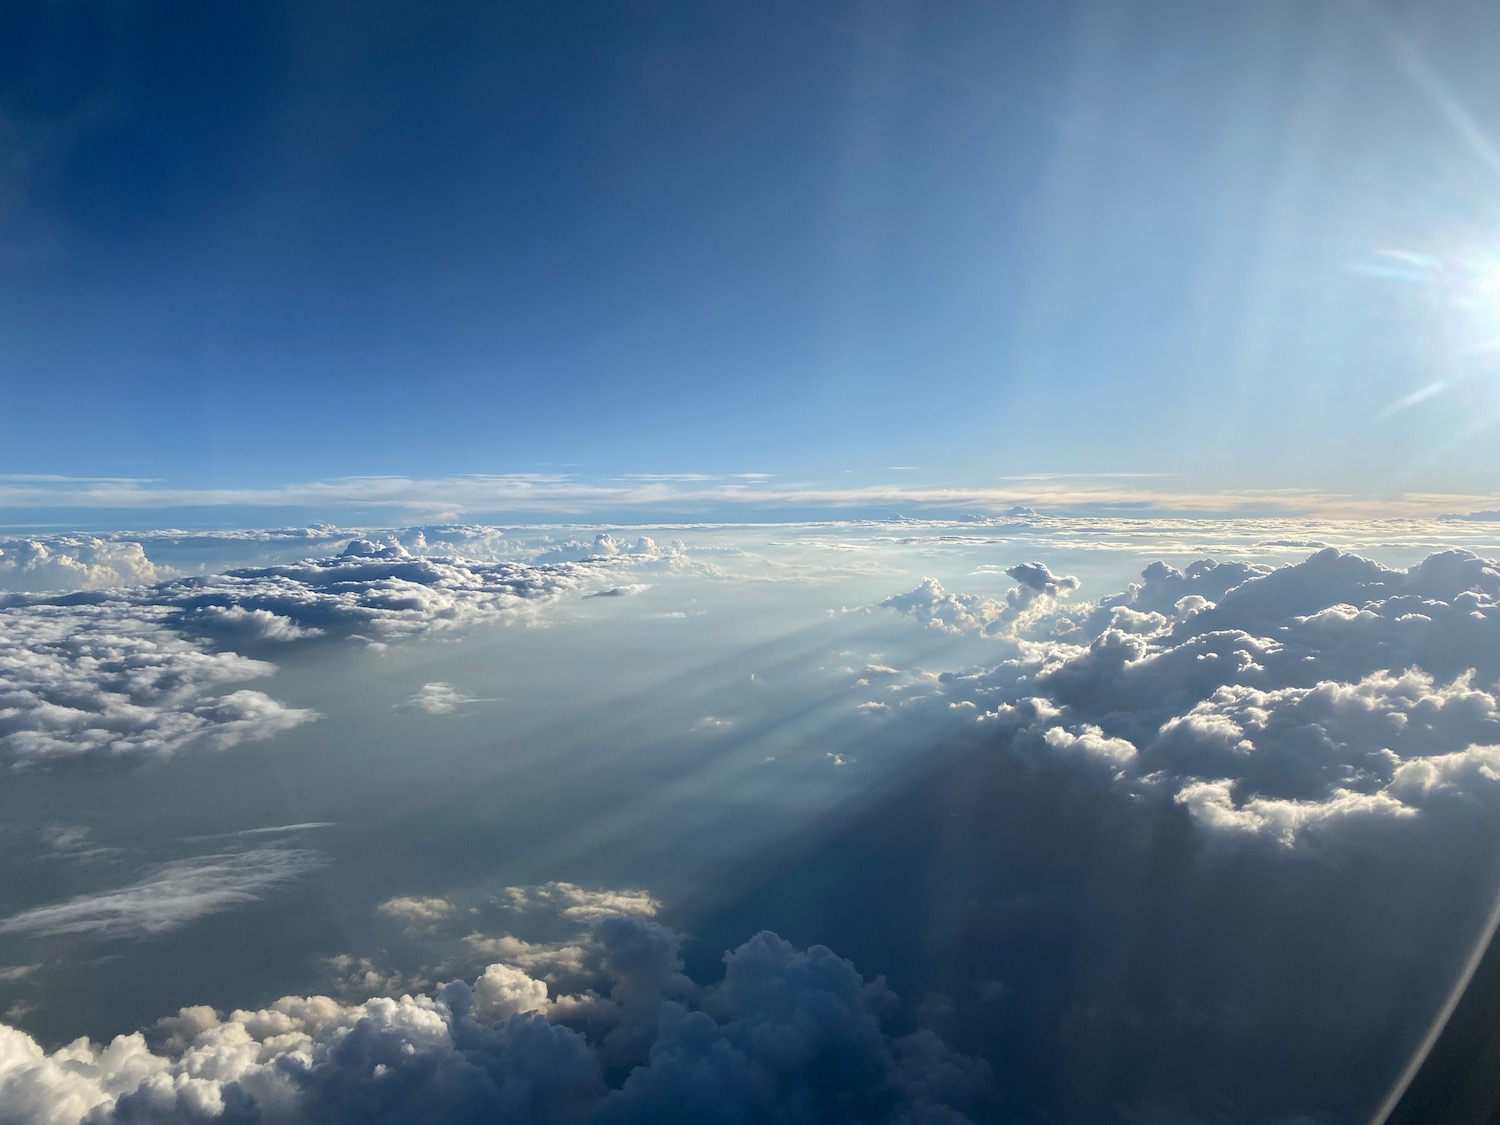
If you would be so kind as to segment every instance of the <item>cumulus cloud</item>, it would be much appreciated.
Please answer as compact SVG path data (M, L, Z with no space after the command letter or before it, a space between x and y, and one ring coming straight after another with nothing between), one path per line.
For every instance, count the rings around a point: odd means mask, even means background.
M324 629L299 625L289 617L264 609L247 609L241 605L203 605L182 616L181 621L190 627L227 639L254 641L296 641L322 636Z
M471 983L456 979L436 992L343 1003L325 996L285 997L263 1009L225 1012L191 1006L149 1029L97 1044L83 1038L50 1053L20 1030L0 1026L0 1101L6 1122L16 1125L67 1125L174 1121L337 1125L347 1122L471 1121L643 1124L671 1120L755 1122L802 1120L961 1123L990 1093L985 1065L955 1053L929 1031L896 1038L882 1025L894 998L825 947L798 950L772 933L762 933L726 955L724 979L704 992L683 977L676 934L648 920L614 915L595 924L602 973L591 1005L561 1004L545 983L504 962L488 965ZM611 1082L610 1058L623 1048L637 1057L625 1074Z
M411 928L424 928L442 923L453 913L454 907L446 899L430 896L401 896L386 900L377 906L377 912L386 917L397 920Z
M591 890L569 882L555 881L535 886L513 886L505 889L505 898L512 909L523 911L539 906L554 910L563 917L580 921L589 921L613 915L633 916L645 918L654 917L661 909L661 902L645 890L633 889Z
M914 590L882 600L879 606L896 610L935 628L952 633L976 632L986 636L1014 636L1030 627L1061 597L1066 597L1081 586L1077 577L1055 575L1041 562L1012 565L1005 573L1019 583L1008 591L1003 601L979 595L947 592L936 579L928 577Z
M501 618L581 587L608 572L607 561L549 563L544 565L414 555L399 544L383 545L356 538L338 556L264 567L234 570L221 575L181 579L151 588L144 596L152 604L174 607L183 625L212 631L227 611L269 614L297 629L370 633L391 638L453 628Z
M341 995L360 999L376 995L400 995L406 992L414 992L430 984L424 977L412 978L403 973L379 966L373 958L346 954L338 954L327 959L327 964L334 974L333 989Z
M1438 552L1408 569L1393 569L1329 548L1293 565L1276 568L1204 560L1181 571L1157 562L1127 591L1052 620L1055 640L1023 644L1023 655L984 674L944 677L944 695L977 704L975 718L1031 760L1088 762L1134 792L1169 794L1208 833L1262 837L1291 846L1315 828L1322 839L1370 822L1410 819L1453 789L1439 777L1462 777L1471 798L1500 802L1486 770L1500 738L1500 569L1467 551Z
M595 946L587 940L573 939L557 942L529 942L511 935L490 936L475 932L465 937L465 943L475 955L518 968L547 980L583 974L595 956Z
M93 536L56 536L0 541L0 588L21 591L89 590L154 582L172 573L148 560L141 542L110 540Z
M570 540L555 544L537 558L540 563L601 558L667 559L682 557L685 550L684 544L676 540L664 548L649 536L638 536L633 543L618 538L608 532L600 532L590 541Z
M166 757L189 748L222 749L246 740L265 738L315 718L308 710L287 707L260 691L248 689L218 694L225 685L271 675L276 666L232 651L238 645L301 641L327 634L395 638L507 618L605 577L618 564L603 557L584 562L541 565L415 557L402 546L355 539L335 557L180 579L99 594L79 593L60 597L14 594L0 602L0 746L14 765L32 765L72 759ZM429 685L411 702L436 714L472 701L446 685Z
M241 689L225 694L211 694L232 683L270 675L275 666L230 652L214 651L202 642L182 636L167 624L165 611L104 604L21 604L0 608L0 745L13 765L23 766L70 759L116 757L165 757L190 747L222 749L244 740L265 738L313 719L311 711L286 707L260 691Z
M183 859L163 864L127 886L84 894L58 903L28 909L0 920L0 933L39 935L83 934L99 938L137 937L167 932L214 913L256 901L274 889L319 865L321 858L316 852L298 849L264 848Z

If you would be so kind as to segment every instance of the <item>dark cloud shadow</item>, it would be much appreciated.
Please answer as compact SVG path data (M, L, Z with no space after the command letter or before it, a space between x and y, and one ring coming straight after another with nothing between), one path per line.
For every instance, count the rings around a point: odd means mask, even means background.
M1209 847L1180 805L1130 797L1057 770L1028 769L994 744L966 734L932 748L837 816L742 863L691 906L689 969L698 976L749 927L770 927L797 943L829 944L870 973L883 973L907 1003L907 1017L937 1026L958 1049L984 1056L1016 1121L1180 1120L1260 1120L1300 1113L1331 1121L1363 1121L1383 1097L1429 1021L1487 911L1495 865L1398 845L1324 856L1265 846Z

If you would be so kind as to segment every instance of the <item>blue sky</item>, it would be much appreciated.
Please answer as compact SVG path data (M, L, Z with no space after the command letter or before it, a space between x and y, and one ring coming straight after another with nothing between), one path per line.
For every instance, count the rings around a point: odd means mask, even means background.
M699 4L467 4L6 6L0 38L0 136L11 153L0 180L0 473L145 478L161 496L263 490L371 474L434 482L459 474L550 474L587 488L634 474L772 474L784 490L990 488L1029 474L1079 474L1143 491L1294 489L1380 499L1413 492L1480 498L1495 491L1491 448L1500 401L1490 338L1500 336L1500 157L1491 141L1500 91L1488 49L1498 15L1478 2L1378 7L1353 3ZM36 514L21 492L77 508L86 485L38 481L5 489L5 505Z

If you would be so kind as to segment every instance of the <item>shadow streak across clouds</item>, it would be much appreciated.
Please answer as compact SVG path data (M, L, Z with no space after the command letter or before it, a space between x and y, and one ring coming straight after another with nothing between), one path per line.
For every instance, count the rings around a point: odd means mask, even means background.
M1304 1112L1353 1122L1373 1111L1423 1032L1483 919L1475 886L1494 886L1500 871L1478 859L1432 864L1420 848L1310 858L1288 849L1211 847L1180 803L1127 798L1058 769L1022 764L992 737L962 731L926 751L841 813L747 860L690 908L685 922L696 936L688 962L695 976L749 924L770 927L795 942L824 942L889 980L913 1018L932 1024L961 1050L985 1057L1018 1120L1144 1121L1174 1111L1183 1120L1257 1120Z

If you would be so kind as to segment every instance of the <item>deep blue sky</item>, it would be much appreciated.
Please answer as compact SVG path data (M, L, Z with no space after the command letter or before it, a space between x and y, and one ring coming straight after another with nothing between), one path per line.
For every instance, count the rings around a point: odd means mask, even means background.
M1198 486L1491 491L1500 382L1477 345L1500 332L1500 281L1485 291L1500 253L1500 160L1488 146L1500 120L1499 16L1480 2L1390 6L1296 0L1255 3L610 3L5 4L0 20L0 472L150 477L183 487L256 487L365 474L765 472L790 480L878 482L908 464L925 480L982 483L1012 473L1167 472Z

